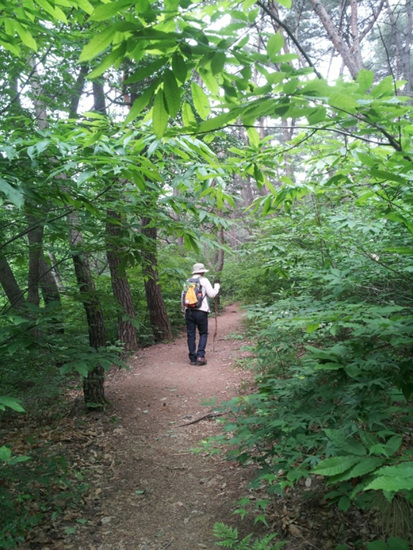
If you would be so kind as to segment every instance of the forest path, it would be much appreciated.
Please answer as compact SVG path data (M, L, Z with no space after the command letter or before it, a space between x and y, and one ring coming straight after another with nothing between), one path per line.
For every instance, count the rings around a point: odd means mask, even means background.
M160 344L141 350L129 361L130 371L119 371L110 375L107 380L106 395L113 405L96 448L90 447L100 465L100 476L92 475L86 481L92 484L83 517L83 525L78 525L76 531L56 548L84 550L189 550L217 548L212 532L215 522L223 522L230 525L241 523L241 532L254 532L253 519L242 520L233 514L235 501L244 496L250 472L218 455L210 456L206 453L195 454L191 450L207 437L221 433L219 422L207 419L185 426L181 425L197 419L214 409L213 405L204 406L206 401L216 398L219 403L237 395L239 390L251 377L251 373L234 367L234 362L246 354L242 350L242 314L238 305L227 306L218 319L218 334L214 346L212 335L215 329L215 318L210 317L207 353L208 365L195 367L189 364L185 333L172 343Z

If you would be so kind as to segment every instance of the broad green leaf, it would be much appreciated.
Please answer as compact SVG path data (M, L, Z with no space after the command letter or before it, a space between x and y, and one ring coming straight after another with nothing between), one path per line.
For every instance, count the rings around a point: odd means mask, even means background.
M209 71L205 70L200 70L199 73L204 83L210 92L214 94L218 94L219 90L219 85L215 77Z
M224 113L201 123L198 128L199 132L207 132L216 130L221 128L225 128L227 124L233 121L237 118L234 113L228 112L230 113Z
M24 198L22 192L17 189L11 186L7 181L0 177L0 192L4 193L9 201L17 207L20 208L24 205Z
M18 34L24 45L31 49L35 51L37 51L37 44L31 33L16 21L14 23L15 29Z
M96 68L89 74L88 74L87 78L91 80L101 75L108 69L115 65L116 61L120 58L123 58L125 52L125 48L126 44L123 44L123 47L114 49L110 54L106 56Z
M413 255L413 247L409 247L405 246L407 247L389 247L384 249L385 252L396 253L396 254L405 255Z
M337 448L350 454L353 454L359 456L365 456L367 453L366 449L362 443L351 436L347 434L340 430L326 429L324 431L327 436Z
M176 79L183 83L185 82L188 74L188 65L182 56L177 53L175 53L172 59L172 69Z
M268 41L267 46L267 53L270 59L273 60L278 52L280 51L284 44L284 39L279 30L277 33L271 36Z
M367 550L388 550L388 546L387 546L386 542L378 540L377 540L375 541L374 541L367 543Z
M320 327L320 323L308 323L306 327L306 331L307 333L311 333L315 331Z
M259 146L260 140L260 136L258 132L254 127L249 127L251 128L247 128L247 133L249 140L249 142L251 146L256 148Z
M203 89L195 82L191 82L191 87L192 95L194 106L200 117L205 120L208 117L210 110L209 100Z
M413 483L413 462L401 462L401 463L394 465L385 466L376 472L377 475L390 477L393 476L405 476L406 478L410 477Z
M91 15L89 14L93 13L94 8L91 3L87 0L76 0L76 1L80 8L88 14Z
M223 71L226 59L226 54L223 52L217 52L214 56L211 61L211 70L213 75L215 75Z
M357 108L357 102L350 94L336 93L331 95L329 99L329 104L333 107L335 107L345 111L351 113L355 112Z
M376 457L367 457L365 456L362 460L347 472L343 475L345 476L339 479L345 480L363 476L372 472L382 465L383 459Z
M277 4L278 3L282 6L288 9L290 9L292 4L291 0L277 0Z
M187 102L184 102L182 106L182 114L183 122L184 126L191 126L195 124L196 124L196 119L191 107Z
M315 108L312 112L306 115L308 121L310 125L317 124L317 123L325 121L326 119L327 112L325 107L321 106L320 106L316 108Z
M60 8L56 7L54 7L46 0L36 0L36 3L40 6L55 19L67 23L67 20L65 15Z
M95 21L104 21L111 18L125 8L133 4L130 0L117 0L115 1L102 4L96 8L90 16L90 20Z
M141 112L150 102L154 95L156 89L158 85L158 82L156 82L136 99L133 104L125 120L125 124L127 124L135 119Z
M126 84L132 83L139 82L150 76L154 76L156 72L164 66L167 62L166 58L160 58L155 61L147 66L134 72L131 76L126 79Z
M153 122L153 126L155 134L159 139L164 135L168 123L169 115L165 107L165 102L163 90L159 89L156 95L153 107L152 116Z
M24 408L21 405L19 401L15 398L7 396L0 396L0 410L4 410L7 407L17 412L25 412Z
M115 31L110 27L95 35L92 39L88 44L84 46L81 53L79 58L79 62L83 62L88 61L92 59L102 52L111 43L115 36Z
M356 79L361 88L365 91L369 90L373 83L374 79L374 75L373 71L362 69L358 74Z
M381 490L391 492L396 492L404 490L413 490L413 476L410 476L410 478L397 476L390 477L384 476L379 476L364 488L365 491L370 490Z
M313 469L313 473L325 476L334 476L338 474L342 473L348 470L360 462L363 458L351 456L335 456L337 457L328 458L322 461Z
M168 70L164 76L164 85L163 89L166 102L167 109L172 119L175 119L179 110L180 106L180 89L179 89L174 75L172 71Z
M394 81L392 76L387 76L377 85L372 89L370 93L371 97L376 98L386 96L390 96L394 95Z
M4 462L7 462L11 457L11 451L8 447L4 446L3 446L1 447L0 448L0 460Z

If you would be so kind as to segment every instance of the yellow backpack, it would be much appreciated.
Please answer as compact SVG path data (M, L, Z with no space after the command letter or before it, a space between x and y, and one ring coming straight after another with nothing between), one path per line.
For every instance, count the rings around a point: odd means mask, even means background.
M184 290L182 295L183 305L185 307L192 308L196 309L201 307L204 296L200 282L200 278L188 278L184 285Z

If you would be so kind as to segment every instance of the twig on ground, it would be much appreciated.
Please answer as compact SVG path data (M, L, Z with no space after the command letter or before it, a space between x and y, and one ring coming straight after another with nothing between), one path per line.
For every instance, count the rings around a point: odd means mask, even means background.
M208 419L208 420L213 419L217 417L223 416L225 414L225 410L224 412L217 412L211 411L206 414L190 422L183 424L179 425L178 427L188 426L196 423L203 420Z

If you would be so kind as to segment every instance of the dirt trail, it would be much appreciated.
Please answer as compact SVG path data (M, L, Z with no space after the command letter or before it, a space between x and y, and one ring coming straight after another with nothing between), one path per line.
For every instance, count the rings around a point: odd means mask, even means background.
M85 550L188 550L216 548L212 531L215 522L242 523L241 532L255 530L251 520L243 521L232 514L236 500L245 495L245 489L250 473L216 455L211 457L206 453L195 454L189 450L197 446L201 440L221 431L218 421L206 419L186 426L181 425L197 419L213 409L213 405L205 406L205 402L216 397L219 403L235 396L250 374L233 366L235 361L243 355L241 338L234 337L241 332L242 315L238 306L228 306L218 320L218 336L213 347L214 318L210 317L210 337L207 349L208 364L200 368L189 365L185 334L170 344L160 344L140 351L129 362L131 370L109 376L106 393L111 402L111 421L103 428L105 441L94 452L101 465L100 487L91 479L95 495L84 511L83 524L57 548Z

